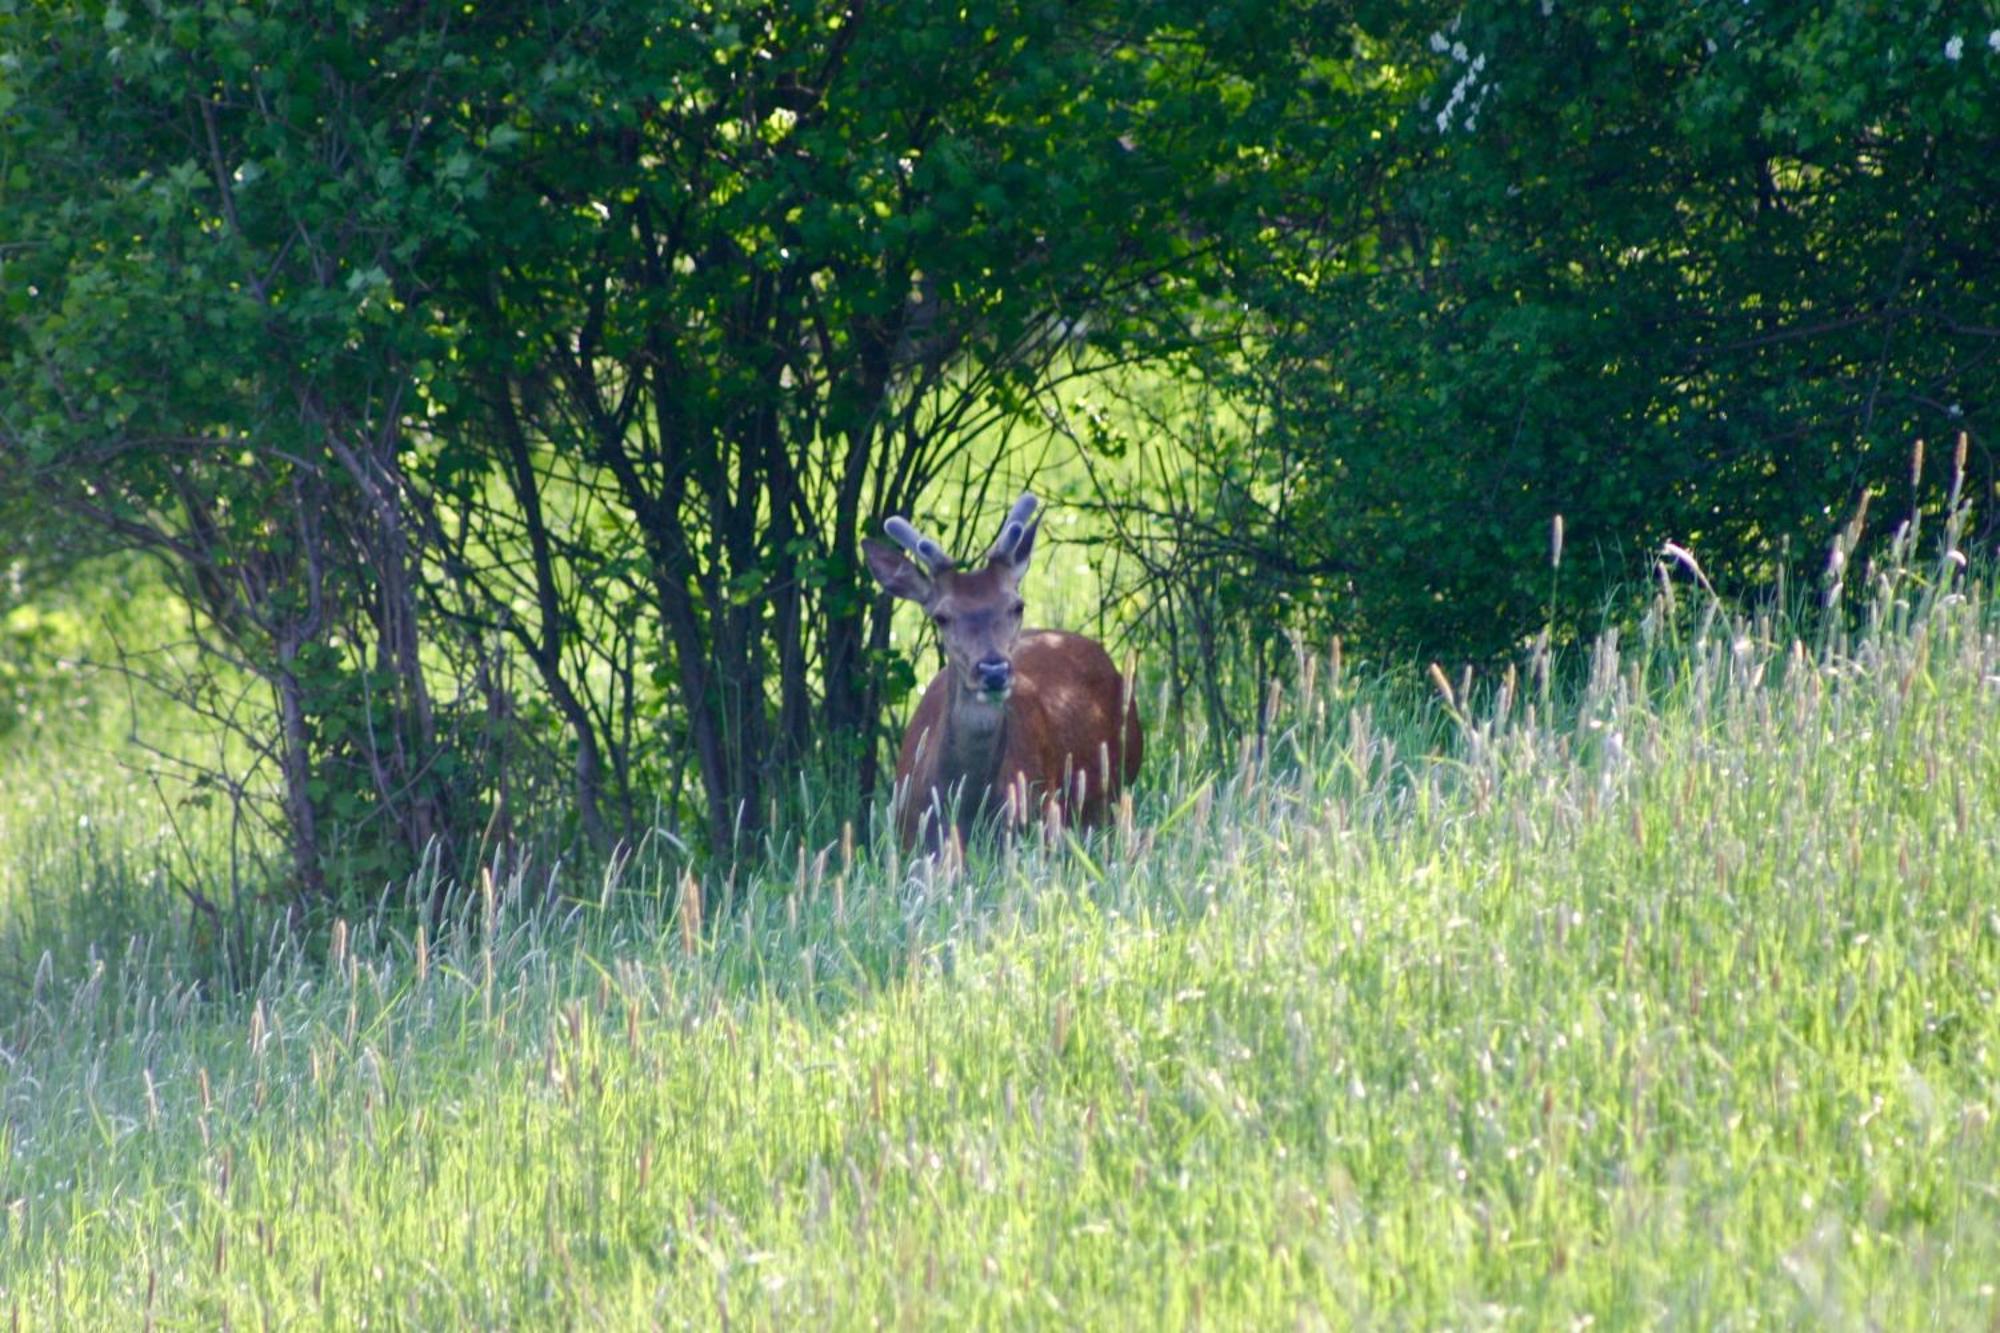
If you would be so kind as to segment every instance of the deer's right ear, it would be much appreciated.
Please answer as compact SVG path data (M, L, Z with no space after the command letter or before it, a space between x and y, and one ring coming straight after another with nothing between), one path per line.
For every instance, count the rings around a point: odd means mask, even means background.
M872 538L863 538L862 545L868 566L879 583L893 595L927 605L932 600L934 589L931 580L897 548Z

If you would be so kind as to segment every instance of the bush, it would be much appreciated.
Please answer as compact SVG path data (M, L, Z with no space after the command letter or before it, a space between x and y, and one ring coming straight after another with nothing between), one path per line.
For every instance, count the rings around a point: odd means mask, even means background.
M2000 399L2000 163L1990 149L2000 128L2000 40L1955 29L1948 14L1891 12L1853 0L1817 7L1685 6L1663 0L1633 5L1473 6L1441 28L1387 32L1372 105L1395 120L1339 114L1355 92L1328 88L1327 143L1298 144L1297 208L1264 247L1240 252L1233 280L1253 317L1200 368L1245 407L1246 428L1184 440L1203 509L1175 515L1209 530L1213 558L1184 575L1197 588L1245 582L1261 607L1293 605L1300 622L1356 633L1382 652L1497 656L1554 616L1564 631L1598 624L1612 587L1643 585L1644 556L1668 538L1697 549L1726 592L1817 560L1866 494L1940 496L1955 436L1969 435L1969 497L1991 496L1996 463L1988 445ZM1559 584L1550 577L1548 533L1562 514L1570 550ZM1911 439L1939 440L1917 477L1909 473Z

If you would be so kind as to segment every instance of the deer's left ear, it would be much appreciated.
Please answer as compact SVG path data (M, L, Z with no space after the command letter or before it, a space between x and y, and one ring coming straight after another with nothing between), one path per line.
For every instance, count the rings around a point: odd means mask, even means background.
M879 583L892 594L928 606L934 596L934 585L912 560L908 559L897 548L871 538L864 538L862 544L865 558L870 569Z

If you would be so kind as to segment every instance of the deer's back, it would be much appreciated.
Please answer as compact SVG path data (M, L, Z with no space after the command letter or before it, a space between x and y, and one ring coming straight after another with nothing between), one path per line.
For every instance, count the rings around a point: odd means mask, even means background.
M1031 781L1057 780L1067 771L1084 771L1089 777L1090 806L1094 808L1137 775L1142 746L1135 706L1127 697L1122 677L1104 647L1088 637L1060 630L1038 630L1024 634L1013 656L1018 679L1012 704L1020 705L1021 732L1040 732L1039 772L1030 772ZM1112 779L1109 792L1099 792L1102 749L1110 753ZM1126 705L1125 742L1121 747L1118 720L1121 703Z

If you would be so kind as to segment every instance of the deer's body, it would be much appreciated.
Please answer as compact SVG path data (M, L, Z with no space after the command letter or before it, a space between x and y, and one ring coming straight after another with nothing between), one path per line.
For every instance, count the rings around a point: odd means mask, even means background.
M926 689L906 732L898 762L896 792L898 828L904 845L939 848L948 826L964 838L985 818L1010 815L1015 822L1040 817L1051 806L1072 824L1094 824L1138 772L1144 742L1130 689L1102 647L1084 636L1056 630L1023 631L1019 585L1034 546L1038 522L1030 523L1037 502L1026 494L1015 505L983 567L961 572L940 547L898 517L884 525L913 560L878 542L863 543L870 567L888 592L920 603L936 627L948 662Z
M938 672L924 692L903 740L897 768L898 827L904 846L935 840L946 816L964 838L984 813L1028 819L1054 801L1068 824L1098 823L1123 786L1136 779L1144 749L1137 710L1111 658L1098 643L1080 635L1057 630L1024 630L1012 655L1016 682L1010 695L998 705L964 690L950 665ZM1126 715L1123 729L1117 724L1121 704Z

